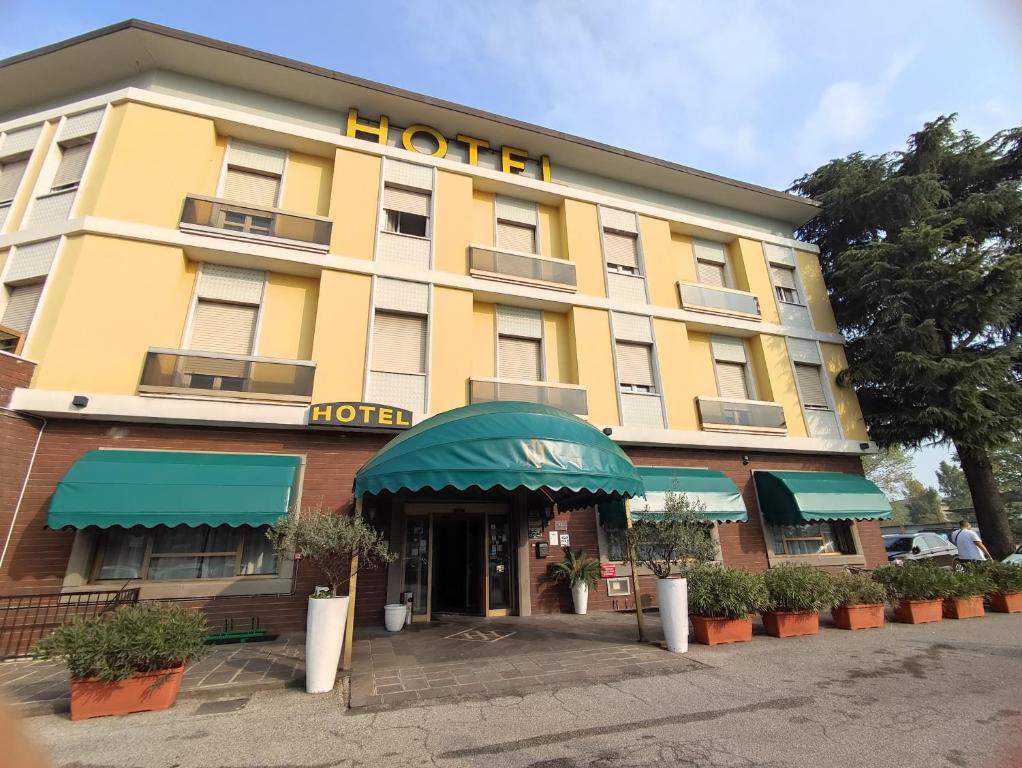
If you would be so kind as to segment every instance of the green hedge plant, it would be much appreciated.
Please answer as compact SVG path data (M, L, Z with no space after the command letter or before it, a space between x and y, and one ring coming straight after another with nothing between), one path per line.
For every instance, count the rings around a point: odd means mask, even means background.
M769 605L769 595L761 575L744 570L706 563L692 568L688 573L688 604L690 613L701 617L739 619L764 609Z
M563 560L550 566L551 575L554 581L567 581L572 588L579 584L584 584L590 589L594 589L600 578L600 562L587 556L583 550L574 550L568 549Z
M940 599L948 596L951 588L951 572L922 561L906 561L900 565L890 565L879 568L874 574L874 578L883 585L890 601L895 603L905 600L927 600Z
M951 598L965 598L981 596L993 590L993 580L981 569L969 567L964 570L951 572L947 590L945 596Z
M991 584L988 593L995 594L1006 594L1022 592L1022 566L996 561L984 561L981 565L971 566L984 574Z
M849 573L840 573L831 576L833 592L833 600L832 607L845 607L855 605L867 605L884 604L886 597L886 591L883 585L866 575Z
M157 604L141 604L121 607L97 617L73 619L36 643L31 652L35 658L60 660L66 665L73 679L94 678L106 682L124 680L137 674L172 669L200 657L205 652L206 621L202 613L177 606Z
M826 573L809 565L783 565L767 570L763 577L769 596L769 609L783 612L815 612L832 605L834 592L832 580Z

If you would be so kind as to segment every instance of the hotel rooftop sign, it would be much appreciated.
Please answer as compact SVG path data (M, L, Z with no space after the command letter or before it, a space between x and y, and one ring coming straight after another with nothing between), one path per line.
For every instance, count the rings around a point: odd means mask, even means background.
M375 141L382 145L399 146L408 151L440 158L453 157L475 166L479 166L481 154L493 156L492 162L484 164L507 173L527 175L545 181L550 182L550 160L546 154L537 159L531 158L526 150L504 145L497 149L492 147L487 140L458 133L453 139L449 139L433 127L422 124L414 124L402 129L396 127L392 129L388 116L380 115L378 121L372 122L360 117L357 109L351 108L348 112L345 136Z

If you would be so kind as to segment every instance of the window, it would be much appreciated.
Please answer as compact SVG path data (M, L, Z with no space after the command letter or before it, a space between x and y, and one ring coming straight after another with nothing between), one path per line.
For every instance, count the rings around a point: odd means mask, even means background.
M92 136L80 142L73 144L62 144L60 161L51 186L51 192L66 191L76 189L81 182L92 146Z
M271 543L266 536L267 526L254 527L204 526L110 528L102 533L93 580L98 581L144 580L149 581L175 581L269 575L277 574L277 564Z
M426 317L389 312L377 311L375 315L373 337L372 367L374 371L421 374L425 372L426 326Z
M655 393L656 389L653 371L652 356L652 345L620 341L615 343L620 389L624 392L638 392Z
M190 349L234 354L249 355L251 351L258 311L258 307L209 300L200 298L196 304L191 333Z
M713 336L711 340L711 345L717 382L718 394L721 398L744 400L754 399L751 386L744 340L736 337Z
M719 287L725 287L725 270L724 265L716 262L697 260L697 270L698 282L704 284Z
M523 338L501 335L499 339L498 354L498 377L516 380L537 381L542 380L541 352L541 341L537 339Z
M536 253L536 229L535 225L499 220L497 224L497 247L529 253Z
M695 239L692 244L696 263L697 279L699 283L719 287L728 287L727 267L727 255L726 246L722 243Z
M791 304L801 304L796 282L794 268L790 267L771 264L770 269L771 274L778 300L784 303Z
M259 172L241 168L229 166L224 180L223 197L228 201L265 209L272 209L277 207L281 179L280 175Z
M497 195L495 202L496 228L496 248L535 254L539 252L538 223L538 209L535 202Z
M383 203L384 213L384 231L388 232L421 237L429 237L429 219L431 203L431 196L428 192L415 191L397 187L387 184L384 189Z
M8 203L14 198L19 187L28 163L28 158L14 160L8 160L0 164L0 204Z
M821 366L803 363L795 363L794 367L799 390L801 394L803 405L807 408L829 409L830 407L824 389Z
M856 554L850 523L843 521L837 522L823 522L801 525L769 526L773 542L774 555L798 556L803 555L852 555Z
M626 274L640 274L638 256L637 234L629 233L604 229L603 234L604 246L608 271Z
M40 282L27 285L8 287L8 300L0 324L5 327L23 334L27 332L31 323L43 289L44 283Z

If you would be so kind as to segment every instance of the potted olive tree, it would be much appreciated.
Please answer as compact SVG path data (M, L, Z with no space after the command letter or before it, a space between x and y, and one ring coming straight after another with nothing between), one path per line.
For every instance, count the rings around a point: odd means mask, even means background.
M943 617L955 619L977 618L984 616L983 596L993 588L993 582L982 569L969 567L962 571L950 572L950 577L943 605Z
M372 528L357 514L331 514L317 508L301 511L293 510L270 527L268 535L278 556L306 560L321 570L329 586L329 590L318 590L308 598L306 645L306 690L310 693L330 692L334 686L343 645L349 598L338 594L341 587L347 584L353 574L351 563L356 557L358 569L389 562L395 558L388 550L381 533Z
M685 653L688 647L688 628L687 569L695 564L713 560L718 550L711 534L711 528L700 514L706 507L699 502L690 502L685 495L668 492L665 499L665 511L654 518L637 522L627 530L627 543L635 561L649 569L657 577L657 601L667 648L672 652ZM636 607L641 605L640 595L636 595Z
M886 593L883 585L866 575L849 573L843 573L832 576L832 584L834 592L831 613L835 626L842 629L853 630L882 627L885 619L884 613Z
M808 565L790 565L786 564L768 570L763 576L769 596L769 608L762 613L765 631L772 636L781 638L817 634L819 630L819 610L833 603L833 584L827 573Z
M600 575L600 564L598 560L588 557L583 550L573 550L569 548L566 552L563 560L550 566L551 576L556 581L567 581L571 589L575 614L586 615L589 590L597 585Z
M725 566L707 563L690 569L688 573L688 602L694 637L698 643L712 645L748 641L752 638L752 614L767 608L769 597L762 576L745 570L729 568Z
M950 572L922 561L906 561L899 565L890 565L879 568L873 576L884 586L889 600L895 608L895 620L904 623L916 624L942 621L942 600L949 592Z
M983 564L982 569L990 581L989 595L991 611L1009 613L1015 613L1022 612L1022 566L994 561L988 561Z
M207 621L202 613L180 607L157 604L141 604L121 607L96 617L73 619L36 643L31 653L37 659L58 659L67 666L71 679L71 720L78 720L100 716L167 709L176 701L186 663L203 655Z

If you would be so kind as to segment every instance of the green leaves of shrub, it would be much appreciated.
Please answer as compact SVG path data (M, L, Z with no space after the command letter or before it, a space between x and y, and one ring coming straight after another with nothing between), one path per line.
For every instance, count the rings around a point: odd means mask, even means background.
M989 593L1009 593L1022 592L1022 566L1005 563L998 561L985 561L981 564L973 567L983 573L990 582Z
M992 591L994 585L990 577L979 568L968 567L961 571L951 572L946 597L960 598L980 596Z
M126 679L136 674L173 668L201 656L205 650L206 623L203 613L179 607L154 604L141 604L123 607L94 618L71 620L35 644L31 654L37 659L58 659L64 662L73 679L94 678L109 682Z
M873 577L884 586L889 599L893 602L904 600L929 600L941 598L950 595L952 576L951 572L922 561L906 561L901 565L890 565L878 568Z
M769 595L761 575L742 570L706 563L694 567L688 571L688 600L690 613L700 616L718 618L744 618L767 607L769 603Z
M584 583L591 589L596 585L600 577L600 562L587 556L584 551L567 549L563 560L550 566L551 575L555 581L567 580L572 588L577 584Z
M763 577L769 594L770 608L778 611L797 612L813 612L832 605L834 592L832 579L826 573L808 565L783 565L767 571Z
M886 593L884 586L871 578L862 574L840 573L831 576L832 586L834 593L832 606L838 606L880 604L885 603Z

